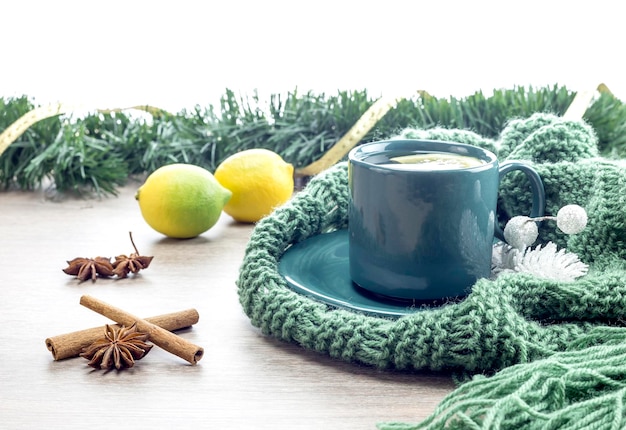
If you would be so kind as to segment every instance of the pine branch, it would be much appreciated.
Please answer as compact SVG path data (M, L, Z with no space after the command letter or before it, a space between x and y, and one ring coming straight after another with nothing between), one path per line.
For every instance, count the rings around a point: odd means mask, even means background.
M55 138L61 128L59 117L53 117L39 122L28 128L18 141L9 146L0 157L0 186L7 188L16 187L20 189L33 189L39 185L39 180L34 181L24 174L26 169L34 157L41 153ZM0 130L4 130L12 124L22 116L35 108L33 102L25 96L5 100L0 97Z
M162 112L153 116L130 116L122 112L92 113L83 118L53 117L34 124L0 156L0 188L34 189L45 179L51 179L59 191L78 191L89 189L110 195L130 175L150 173L162 165L180 162L200 165L212 171L229 155L250 148L265 148L275 151L296 167L302 167L318 159L334 145L375 101L366 91L341 91L333 95L291 92L286 95L272 95L268 101L260 100L258 94L239 96L227 88L218 106L196 107L192 110L171 114ZM509 119L529 116L536 112L549 112L561 115L566 111L576 94L566 88L555 85L551 87L499 89L488 96L479 91L465 98L436 98L423 91L401 101L362 139L361 143L389 137L408 127L424 128L440 127L468 129L489 138L496 138ZM600 141L600 148L604 156L626 157L626 106L610 94L602 94L586 112L585 118L595 129ZM37 107L26 97L9 99L0 98L0 130L6 128L22 115Z
M585 113L584 119L593 126L597 134L599 142L599 150L606 156L616 158L626 158L626 105L612 95L607 93L602 93L596 102L595 101Z
M77 122L66 121L53 142L31 160L25 168L23 172L27 182L33 184L41 183L47 178L52 180L57 190L81 193L88 189L93 189L99 194L115 194L117 187L124 184L128 177L128 170L126 165L116 152L114 146L109 145L107 141L88 135L85 123L81 121Z

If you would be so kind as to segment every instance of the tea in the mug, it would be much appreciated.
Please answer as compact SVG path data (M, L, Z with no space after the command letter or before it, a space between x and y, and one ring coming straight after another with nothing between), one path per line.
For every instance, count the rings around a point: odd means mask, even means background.
M474 157L452 153L413 153L415 154L401 155L388 157L387 161L377 162L375 164L391 168L396 168L406 170L445 170L469 168L485 165L486 161Z

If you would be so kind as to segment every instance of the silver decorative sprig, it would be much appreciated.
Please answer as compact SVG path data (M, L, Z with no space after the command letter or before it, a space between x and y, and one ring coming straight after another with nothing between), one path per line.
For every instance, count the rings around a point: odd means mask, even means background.
M584 230L587 224L588 218L585 209L578 205L573 204L564 206L558 211L556 216L531 217L523 216L517 216L510 219L506 225L504 231L504 237L507 243L512 247L521 250L523 250L530 246L537 240L538 234L537 222L549 220L556 221L557 226L564 234L577 234Z
M539 245L532 250L531 245L538 239L538 230L537 223L543 221L556 221L557 226L564 234L578 234L586 227L588 219L586 211L578 205L566 205L559 210L556 216L531 217L517 216L509 220L504 229L504 237L507 243L501 243L494 245L494 251L492 259L492 273L494 277L507 272L516 272L527 273L539 277L561 281L572 281L586 274L589 266L580 261L576 254L569 253L564 249L558 250L554 243L549 242L543 246Z
M544 246L538 245L534 248L529 247L524 250L514 248L507 244L500 242L494 245L492 261L492 275L493 279L505 273L526 273L539 278L561 281L572 281L588 273L588 265L580 261L576 254L567 252L564 248L559 250L553 242L549 242Z

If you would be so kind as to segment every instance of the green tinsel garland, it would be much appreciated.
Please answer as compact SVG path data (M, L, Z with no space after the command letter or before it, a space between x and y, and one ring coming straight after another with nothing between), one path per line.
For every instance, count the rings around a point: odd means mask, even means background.
M104 193L112 193L132 175L149 173L162 165L177 162L196 164L213 171L224 158L241 150L260 147L273 150L296 167L302 167L318 159L337 142L375 101L366 91L341 91L333 95L292 92L286 95L272 95L269 100L260 100L258 95L240 96L227 89L218 106L199 107L175 113L162 112L154 116L145 117L122 112L91 113L81 118L66 116L49 118L33 125L0 156L0 187L30 189L38 187L44 179L51 179L58 191L78 191L91 189ZM485 137L496 138L508 120L518 117L526 117L536 112L565 113L576 93L556 85L552 87L500 89L487 96L481 92L462 98L436 98L421 91L399 102L361 141L367 142L391 135L407 127L424 128L441 127L471 130ZM598 133L600 149L605 156L620 157L626 153L626 106L610 94L604 93L589 108L584 117ZM26 97L9 99L0 98L0 132L21 116L35 107L35 103Z

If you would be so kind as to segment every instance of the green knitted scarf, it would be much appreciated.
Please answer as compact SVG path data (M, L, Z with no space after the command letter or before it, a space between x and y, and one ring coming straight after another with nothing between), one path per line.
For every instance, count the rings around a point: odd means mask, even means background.
M528 161L541 173L546 189L548 214L554 214L564 205L577 204L585 208L590 218L586 229L577 235L565 236L553 226L541 228L539 242L551 241L577 255L591 267L588 274L572 282L551 281L519 273L501 275L495 280L478 280L467 299L393 319L371 316L327 305L292 291L278 272L279 259L289 246L310 237L347 226L348 195L347 164L341 163L312 179L308 186L290 201L257 224L247 246L238 281L240 303L253 324L264 333L340 359L388 369L458 371L476 375L445 398L433 415L420 424L380 423L381 429L498 428L626 428L626 332L622 318L626 313L626 209L626 165L598 157L596 134L587 124L540 113L530 118L510 121L496 142L463 130L405 130L400 137L452 140L484 147L495 151L501 160L520 159ZM523 175L510 174L502 180L499 219L530 213L531 196Z

